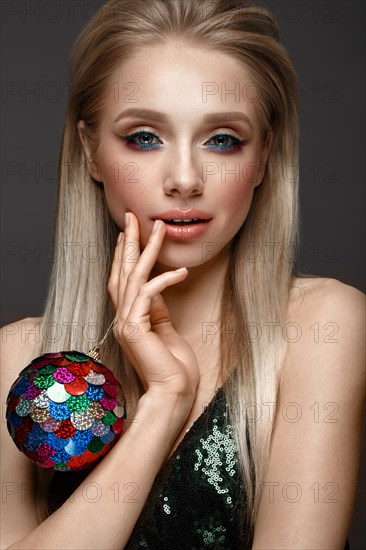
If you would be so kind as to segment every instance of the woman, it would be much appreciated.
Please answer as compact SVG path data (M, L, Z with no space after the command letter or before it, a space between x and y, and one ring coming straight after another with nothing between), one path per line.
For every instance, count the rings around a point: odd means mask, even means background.
M116 0L107 2L82 33L75 46L71 66L71 87L60 165L60 185L55 239L59 251L65 242L94 243L101 254L99 262L69 262L66 254L55 263L44 317L23 322L39 324L43 344L22 343L16 335L3 346L3 401L18 371L41 352L91 348L81 328L92 322L101 336L115 318L114 337L107 341L100 359L118 375L126 395L128 423L119 442L83 480L77 478L70 498L60 498L61 487L72 474L56 474L51 481L40 471L37 503L33 495L6 507L5 548L344 548L351 515L358 469L363 402L362 293L333 279L307 278L293 272L298 226L298 133L297 78L287 54L278 41L278 28L269 13L244 2L153 0ZM35 477L29 461L18 453L7 434L2 445L6 456L3 476L29 491ZM62 338L52 343L52 327L63 326ZM97 499L87 491L97 489Z

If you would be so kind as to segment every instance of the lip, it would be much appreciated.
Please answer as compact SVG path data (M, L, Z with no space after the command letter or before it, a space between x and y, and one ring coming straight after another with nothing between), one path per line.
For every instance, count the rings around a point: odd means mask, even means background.
M185 220L195 218L202 220L200 223L192 224L185 226L181 226L166 224L166 237L173 240L179 241L183 241L199 237L206 231L212 218L210 214L202 210L196 209L185 210L187 211L177 210L171 210L163 212L153 217L153 222L157 219L164 220Z
M155 221L156 219L167 220L175 219L180 220L185 220L195 218L203 219L204 220L209 220L213 217L208 213L202 210L196 209L192 209L184 211L177 209L173 210L169 210L161 213L151 218Z

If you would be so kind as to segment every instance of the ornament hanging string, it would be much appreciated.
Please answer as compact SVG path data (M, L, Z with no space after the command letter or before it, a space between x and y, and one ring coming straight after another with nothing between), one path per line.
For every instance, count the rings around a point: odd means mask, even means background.
M94 359L99 361L100 360L99 353L101 347L113 328L117 323L117 319L114 319L109 326L106 332L101 341L92 348L87 354L88 355Z

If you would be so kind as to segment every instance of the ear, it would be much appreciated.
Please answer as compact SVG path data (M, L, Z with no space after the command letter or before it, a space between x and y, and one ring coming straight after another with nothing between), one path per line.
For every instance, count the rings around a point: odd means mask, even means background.
M82 120L78 122L77 127L79 136L84 152L87 162L88 169L89 173L93 179L101 183L103 180L97 164L94 161L91 152L91 147L88 139L86 133L85 122Z
M269 130L267 133L264 145L263 145L260 156L260 166L256 178L255 187L259 186L262 182L266 166L269 154L271 149L273 137L273 131Z

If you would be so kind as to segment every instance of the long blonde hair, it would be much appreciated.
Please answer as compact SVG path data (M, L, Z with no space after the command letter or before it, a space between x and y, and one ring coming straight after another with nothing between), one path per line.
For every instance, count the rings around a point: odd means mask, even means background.
M252 533L268 458L273 425L266 414L266 405L277 402L280 368L287 344L280 331L285 322L290 289L294 278L294 252L298 239L298 132L297 77L287 52L280 43L278 27L272 15L267 10L250 5L247 0L120 0L109 0L87 25L75 43L71 60L71 85L59 164L58 208L55 229L55 249L58 253L54 263L41 328L44 337L42 352L75 349L86 352L99 340L114 316L107 292L107 286L114 248L119 230L108 211L102 186L89 175L84 154L77 132L77 122L85 119L89 139L98 145L98 125L105 95L114 69L140 49L155 44L165 44L178 38L181 42L226 53L240 62L249 71L256 90L255 106L259 115L263 136L272 128L273 141L262 183L256 189L247 219L230 245L230 255L221 304L220 358L226 399L237 445L240 470L246 489L242 512L243 525L248 522ZM115 371L122 382L129 404L137 403L144 390L135 372L125 359L117 341L110 337L102 351L101 361ZM39 503L40 518L47 514ZM260 412L253 419L253 411Z

